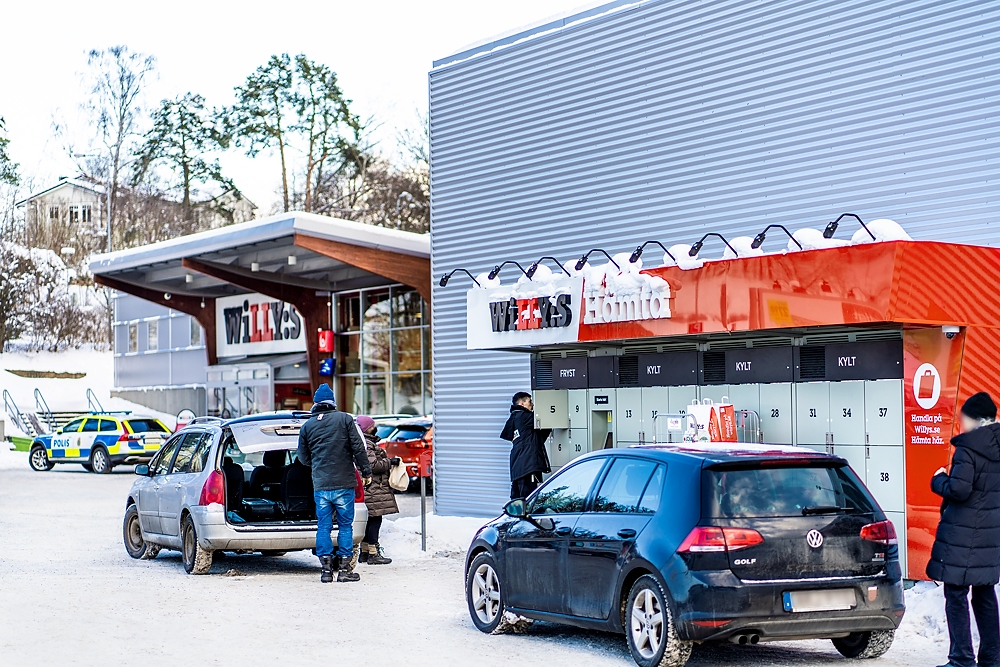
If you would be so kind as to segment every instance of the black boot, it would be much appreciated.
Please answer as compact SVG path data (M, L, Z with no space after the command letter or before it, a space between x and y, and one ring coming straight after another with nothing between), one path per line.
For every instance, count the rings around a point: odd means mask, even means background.
M377 565L390 564L393 559L385 557L382 547L376 543L368 546L370 552L367 560L368 564Z
M333 581L333 557L329 556L321 556L320 560L322 568L321 581L323 583L329 583Z
M354 572L349 563L342 566L337 577L338 582L355 582L360 580L360 575Z
M365 542L362 542L360 548L360 553L358 561L360 563L367 563L369 559L369 544Z

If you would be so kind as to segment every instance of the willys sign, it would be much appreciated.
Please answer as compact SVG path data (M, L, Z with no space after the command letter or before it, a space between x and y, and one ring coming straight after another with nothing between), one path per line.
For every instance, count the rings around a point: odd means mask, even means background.
M577 342L582 327L599 324L670 318L670 288L666 281L646 274L625 273L620 275L592 278L581 276L553 276L544 280L519 282L513 285L488 288L472 288L467 295L467 348L472 349L489 349Z
M218 356L224 357L306 351L306 343L301 316L292 305L258 294L249 294L216 299L216 328Z

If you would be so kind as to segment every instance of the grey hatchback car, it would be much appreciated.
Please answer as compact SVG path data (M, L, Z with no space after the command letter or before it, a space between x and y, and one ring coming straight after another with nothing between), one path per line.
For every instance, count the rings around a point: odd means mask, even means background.
M289 551L315 549L317 523L310 469L296 460L299 429L311 415L306 412L278 412L253 415L227 421L200 417L172 436L148 465L136 465L137 479L128 495L123 523L123 540L129 556L136 559L153 559L161 549L181 550L185 570L191 574L207 574L217 550L280 556ZM356 470L355 515L353 534L355 546L362 540L368 516L360 474Z

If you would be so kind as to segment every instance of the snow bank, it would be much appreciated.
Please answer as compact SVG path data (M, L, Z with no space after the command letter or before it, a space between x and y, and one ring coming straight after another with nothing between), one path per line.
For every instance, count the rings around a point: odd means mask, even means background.
M747 257L764 255L764 251L760 248L752 248L753 238L746 236L739 236L729 240L729 243L736 252L736 254L727 246L724 251L722 258L727 259L743 258Z
M489 519L469 517L443 516L428 513L427 518L427 552L421 552L420 517L386 518L383 524L380 540L390 556L401 560L438 557L464 558L475 534Z
M864 244L876 242L895 241L908 241L912 239L903 229L899 224L892 220L888 219L878 219L867 223L868 229L876 236L875 240L872 239L870 234L863 228L858 229L852 237L851 244Z
M666 252L663 257L663 266L677 266L683 270L689 270L701 268L706 260L701 259L697 254L693 257L689 254L692 246L684 243L672 245L669 249L669 255ZM676 259L676 263L670 256L671 255Z
M811 228L804 228L795 231L792 235L802 246L801 250L806 250L821 249L848 245L849 242L839 239L828 239L823 236L823 232L819 230ZM790 239L787 245L788 251L798 251L800 248Z

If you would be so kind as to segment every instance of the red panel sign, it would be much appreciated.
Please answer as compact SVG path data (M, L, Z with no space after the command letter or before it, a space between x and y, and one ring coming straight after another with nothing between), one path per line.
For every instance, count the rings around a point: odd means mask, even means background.
M938 468L948 465L950 458L950 439L955 429L955 414L965 335L959 334L950 339L936 328L904 329L904 431L906 474L908 576L912 578L926 578L925 572L939 519L941 498L932 492L930 486L931 477Z
M320 330L318 333L318 345L320 353L332 353L334 350L334 332L330 330Z

